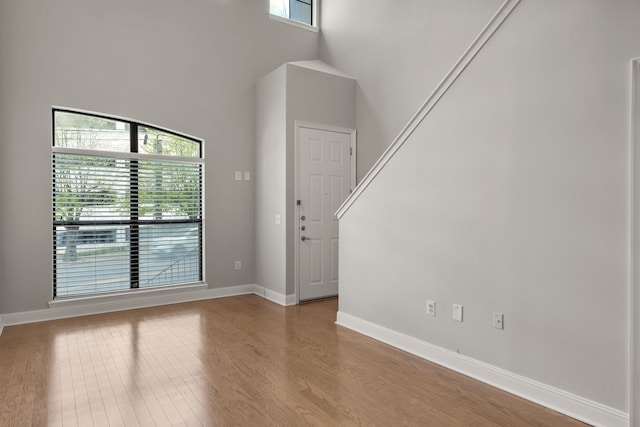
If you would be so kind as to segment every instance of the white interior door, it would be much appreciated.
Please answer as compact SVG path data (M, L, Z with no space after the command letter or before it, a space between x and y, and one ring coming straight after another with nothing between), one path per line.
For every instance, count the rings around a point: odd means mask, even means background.
M352 153L352 138L355 133L334 131L305 127L298 127L299 181L299 200L298 219L299 235L298 248L299 297L301 301L338 295L338 223L335 213L352 189Z

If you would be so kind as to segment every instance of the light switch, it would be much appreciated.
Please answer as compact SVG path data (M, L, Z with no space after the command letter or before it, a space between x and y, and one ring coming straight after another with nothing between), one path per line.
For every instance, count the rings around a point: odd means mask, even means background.
M459 304L453 304L453 320L460 322L464 321L463 320L463 306Z
M237 181L241 181L242 179L242 175L241 171L236 171L235 174L235 180Z
M493 314L493 324L494 328L501 330L505 329L504 328L504 317L503 313L495 312Z
M275 223L276 225L280 225L281 223L281 216L280 214L276 214L275 217Z
M250 181L250 173L249 171L245 171L244 173L244 177L245 181Z

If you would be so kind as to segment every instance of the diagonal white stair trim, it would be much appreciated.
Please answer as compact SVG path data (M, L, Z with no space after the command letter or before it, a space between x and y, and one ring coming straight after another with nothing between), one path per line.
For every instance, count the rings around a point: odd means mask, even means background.
M344 215L355 201L364 191L429 113L436 105L477 54L498 29L521 0L506 0L454 65L437 86L417 112L367 173L355 189L336 212L338 220Z

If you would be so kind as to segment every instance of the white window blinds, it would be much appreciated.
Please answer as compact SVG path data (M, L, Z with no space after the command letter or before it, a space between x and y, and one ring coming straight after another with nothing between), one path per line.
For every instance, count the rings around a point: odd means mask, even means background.
M201 141L131 122L116 121L84 114L55 110L54 115L54 144L52 155L54 297L93 294L148 287L202 282L203 230L202 187L204 166L200 158ZM99 130L88 126L96 124L89 120L101 120ZM122 150L125 146L130 148L129 153Z

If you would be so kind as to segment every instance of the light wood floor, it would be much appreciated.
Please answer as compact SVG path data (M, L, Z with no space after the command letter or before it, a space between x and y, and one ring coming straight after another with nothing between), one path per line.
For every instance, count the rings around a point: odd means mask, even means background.
M256 426L271 425L294 426L555 426L583 425L577 421L335 325L336 299L284 308L256 296L242 296L4 328L0 341L0 426L179 426Z

